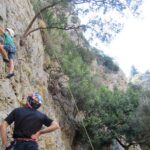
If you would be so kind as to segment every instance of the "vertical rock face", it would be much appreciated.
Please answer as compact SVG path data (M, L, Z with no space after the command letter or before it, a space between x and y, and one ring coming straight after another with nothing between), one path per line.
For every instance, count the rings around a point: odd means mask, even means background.
M25 41L25 45L21 48L19 44L20 35L22 35L27 26L30 22L34 16L34 12L31 3L30 5L30 0L0 0L0 24L2 27L5 23L5 27L9 27L14 29L16 35L15 42L17 46L17 52L15 62L15 77L10 80L4 78L0 79L0 119L1 121L6 117L9 112L15 108L20 106L20 103L22 103L26 96L33 91L39 91L44 99L44 106L40 109L45 113L51 118L59 121L62 129L55 132L42 136L40 140L39 139L39 144L40 150L67 150L71 149L71 140L73 136L73 130L67 122L67 119L64 112L58 103L57 105L52 98L51 92L49 88L48 82L51 78L48 73L44 72L43 64L49 62L45 62L45 57L41 34L39 31L35 32L27 37ZM34 28L38 26L37 22L35 20L33 27ZM59 77L59 81L63 84L61 81L65 77ZM0 72L6 73L4 69Z
M97 85L103 85L107 86L110 90L114 90L114 88L117 88L121 90L126 90L127 86L127 78L126 78L124 73L119 68L118 72L114 73L116 72L111 71L107 72L109 71L106 71L106 67L105 67L102 65L98 65L97 61L95 60L94 60L91 65L91 71L92 75L93 75L97 76L97 80L95 81Z
M2 2L0 4L0 25L3 26L5 22L6 16L6 6L4 2L4 0L2 0Z

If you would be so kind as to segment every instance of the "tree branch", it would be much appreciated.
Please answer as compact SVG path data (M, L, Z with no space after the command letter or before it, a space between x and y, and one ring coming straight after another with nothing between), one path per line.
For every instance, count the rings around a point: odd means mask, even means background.
M76 30L83 27L83 25L81 25L76 27L74 26L70 26L66 27L66 26L63 27L51 26L44 28L46 27L42 27L36 28L27 33L25 37L26 37L33 32L38 31L36 30L41 30L45 29L43 30L48 29L54 29L67 30Z
M120 139L118 138L116 138L117 142L124 148L128 148L132 145L137 145L137 143L136 142L132 142L126 145L122 143Z
M118 138L116 138L117 142L124 148L127 148L128 146L122 143L120 139Z
M36 19L40 14L41 13L47 9L51 7L53 7L62 1L58 1L60 2L56 2L52 4L48 5L43 8L37 13L35 15L30 23L26 29L22 37L23 38L25 38L28 34L29 31L33 24Z

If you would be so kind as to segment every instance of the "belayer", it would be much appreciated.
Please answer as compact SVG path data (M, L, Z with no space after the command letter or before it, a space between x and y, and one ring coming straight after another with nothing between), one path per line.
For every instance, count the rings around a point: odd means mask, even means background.
M4 31L4 29L0 27L0 32L3 34L4 38L4 44L0 44L0 53L2 54L4 62L9 64L9 72L7 76L5 77L9 79L14 76L14 58L16 51L16 47L14 41L14 31L10 28L6 28Z
M2 123L1 126L1 131L2 143L3 147L7 150L38 150L38 146L37 141L40 136L46 133L52 132L53 131L57 129L59 129L59 124L48 117L48 116L41 112L37 110L42 104L43 100L40 94L36 92L35 92L27 97L27 102L25 107L22 107L14 109L5 119ZM13 137L14 139L10 146L8 146L7 139L7 127L13 123L14 121L14 126ZM41 129L44 124L47 127L43 129Z

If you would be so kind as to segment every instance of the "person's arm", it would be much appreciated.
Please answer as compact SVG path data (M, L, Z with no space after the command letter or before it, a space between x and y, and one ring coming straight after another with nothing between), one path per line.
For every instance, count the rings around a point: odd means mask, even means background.
M14 118L15 114L15 108L4 120L1 125L1 132L2 144L5 148L8 147L7 138L7 127L13 122L15 117Z
M60 128L58 123L55 121L53 121L49 127L46 127L46 128L39 131L31 136L32 139L37 140L38 140L39 136L43 134L49 133L56 130Z
M5 33L4 29L1 27L0 26L0 31L3 35Z
M51 125L48 127L39 131L40 133L40 135L54 131L60 128L58 123L55 121L53 121Z
M1 131L2 144L5 148L8 147L7 138L7 127L10 125L5 121L3 121L1 125L1 129L0 127Z

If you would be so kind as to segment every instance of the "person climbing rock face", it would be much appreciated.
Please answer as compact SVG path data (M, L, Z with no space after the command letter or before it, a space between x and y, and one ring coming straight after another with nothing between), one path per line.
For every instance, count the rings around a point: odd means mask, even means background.
M5 32L4 29L0 27L0 31L4 36L4 42L3 46L1 43L0 46L0 53L2 54L4 62L7 63L8 63L9 67L9 72L7 76L5 77L9 79L14 76L14 58L16 51L16 47L14 43L13 36L14 38L14 31L10 28L6 28Z
M1 126L1 134L3 147L7 150L38 150L38 146L37 141L39 137L43 134L51 132L59 128L59 124L48 117L48 116L37 110L42 104L43 100L40 94L36 92L27 97L27 102L25 107L22 107L14 109L5 119L2 123ZM9 125L13 123L14 121L14 127L13 136L14 140L10 146L8 146L7 139L7 128ZM42 129L41 129L43 125L47 126L46 128Z

